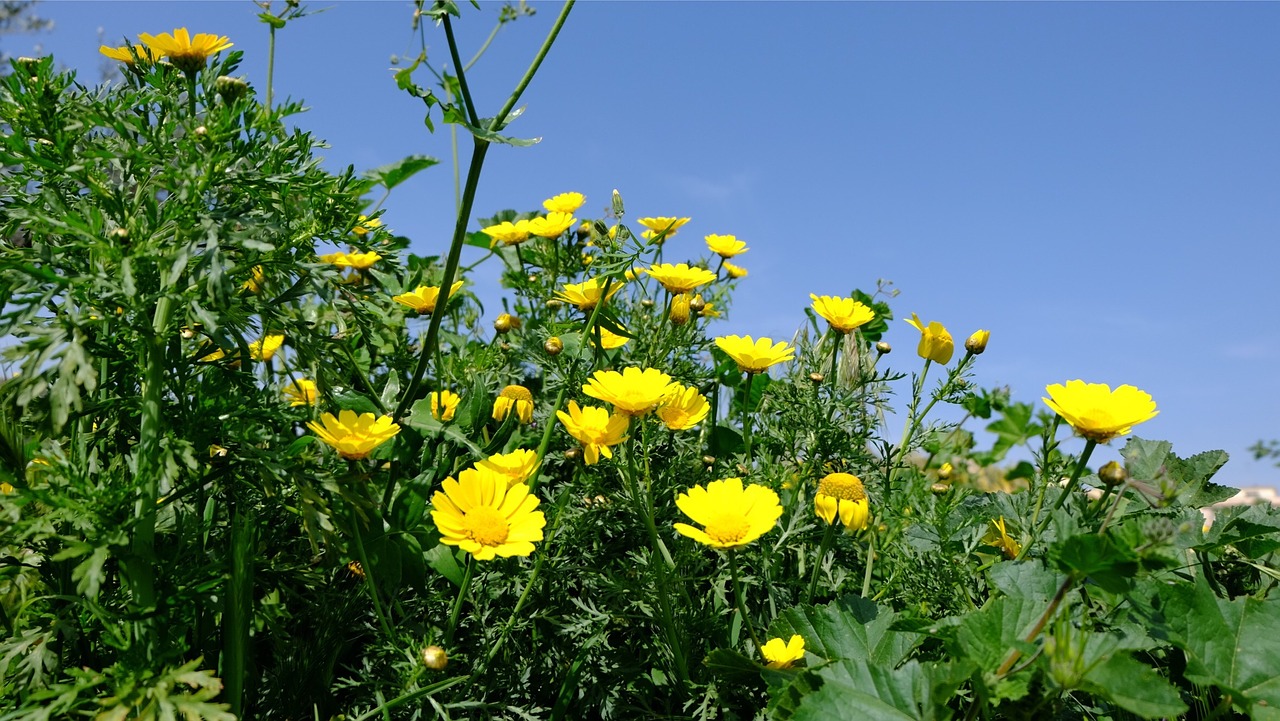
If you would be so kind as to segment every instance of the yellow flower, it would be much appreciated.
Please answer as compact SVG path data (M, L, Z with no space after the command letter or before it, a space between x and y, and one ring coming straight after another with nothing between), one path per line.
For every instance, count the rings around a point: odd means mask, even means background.
M260 265L253 267L251 271L251 278L247 280L242 284L241 288L246 291L252 294L256 294L260 292L265 282L264 268Z
M574 305L583 311L592 310L600 300L604 288L608 285L608 296L606 300L614 295L623 287L624 283L616 279L596 277L588 279L581 283L566 283L561 290L556 293L555 298Z
M432 416L437 420L444 422L451 421L455 416L456 411L461 399L459 395L450 390L446 389L429 393L429 398Z
M100 45L100 53L107 57L115 60L124 62L131 66L135 64L135 57L144 61L150 62L154 60L153 53L144 45L136 44L132 46L132 53L129 45L114 48L104 45Z
M713 234L705 236L705 240L709 249L714 253L725 259L732 258L749 250L746 246L745 242L739 240L733 235L722 235Z
M506 419L510 412L514 409L521 424L527 424L532 421L533 405L533 398L531 392L525 387L518 385L508 385L500 393L494 404L492 416L494 420L502 421Z
M670 376L656 369L628 367L621 372L601 370L596 371L582 389L586 395L612 404L617 412L629 415L638 416L644 415L656 407L663 401L673 385Z
M145 33L139 33L139 39L151 49L155 55L169 58L176 67L188 73L203 68L208 57L233 46L227 37L203 33L198 33L192 38L185 27L174 30L172 35L165 33L155 36Z
M330 413L323 413L320 422L311 421L307 424L324 442L334 448L344 458L357 460L365 458L378 446L395 436L401 429L390 416L375 417L373 413L357 414L350 410L342 410L337 417Z
M617 445L626 440L626 434L629 424L629 416L617 413L611 414L603 408L589 406L580 408L576 401L569 401L568 412L557 410L557 416L569 434L582 444L584 458L587 465L594 465L602 454L607 458L612 458L611 446Z
M691 295L687 293L682 293L672 297L668 317L672 324L678 326L686 324L689 320Z
M737 279L745 277L749 274L747 269L736 265L725 260L723 267L730 278Z
M557 238L578 221L571 213L559 212L550 212L546 217L536 217L527 221L528 232L533 235L546 238Z
M492 239L490 246L491 248L499 241L508 246L520 244L529 238L530 233L528 220L519 220L514 224L508 221L481 229L484 234L489 235Z
M912 318L904 320L920 331L922 335L918 348L918 353L920 357L945 365L952 357L954 350L954 343L952 337L943 325L935 321L931 322L925 325L914 312Z
M424 286L417 287L413 292L393 296L392 300L408 307L420 314L428 314L434 312L441 289L437 286ZM465 282L460 279L452 284L448 295L449 299L454 298Z
M789 668L796 662L802 660L805 654L805 641L800 635L792 635L786 643L779 637L772 638L764 644L760 650L767 663L767 668L778 669Z
M543 201L543 206L548 212L555 213L572 214L584 204L586 199L583 194L576 192L569 192L559 194Z
M602 326L597 326L600 336L600 348L607 350L612 350L623 346L631 339L627 336L618 334ZM590 334L594 343L595 335L595 329Z
M369 232L382 226L382 221L377 218L370 219L368 216L362 214L358 216L358 221L352 232L358 236L363 237Z
M741 371L754 374L762 373L772 365L793 359L795 349L786 342L773 343L771 338L765 337L755 340L750 336L731 335L715 338L715 344L735 361Z
M641 234L646 240L656 240L659 244L667 238L674 236L680 228L691 220L687 217L680 218L670 217L647 217L638 219L636 221L650 230Z
M354 252L350 253L340 252L319 256L320 261L340 267L349 267L362 270L370 267L383 257L377 253L369 250L369 252Z
M655 412L670 430L683 430L691 428L703 420L709 414L710 406L708 400L693 387L687 387L673 382L665 399Z
M837 517L848 531L859 531L867 526L869 515L869 504L862 482L858 477L845 473L830 473L820 481L814 501L815 513L829 524L834 524Z
M475 467L495 473L506 479L508 487L520 483L526 483L536 470L539 464L539 459L536 451L527 449L518 449L509 453L492 455L488 458L477 463Z
M7 482L0 482L0 495L11 495L15 493L15 487Z
M736 549L747 545L774 528L783 511L779 499L773 490L759 484L750 484L744 487L740 478L729 478L710 482L705 489L701 486L695 486L677 497L676 504L683 513L695 522L705 526L702 530L681 522L673 525L680 534L717 549Z
M1008 559L1015 559L1021 551L1021 544L1016 540L1007 534L1005 518L1001 517L999 519L990 521L991 527L984 539L987 544L1001 549Z
M458 480L450 477L443 480L442 489L433 495L431 516L441 535L441 543L460 547L479 561L490 560L496 557L528 556L534 551L534 542L542 540L546 517L536 509L540 501L530 493L527 485L520 483L507 487L506 479L501 475L474 467L460 472Z
M1158 414L1155 403L1150 395L1130 385L1121 385L1113 391L1107 384L1087 384L1081 380L1071 380L1064 385L1056 383L1045 388L1050 397L1042 399L1048 406L1061 416L1083 437L1103 444L1115 437L1128 434L1133 426L1151 419Z
M318 389L315 381L307 379L300 379L295 382L283 388L282 392L290 402L290 406L314 405L318 400Z
M248 346L250 352L250 356L255 360L270 360L282 345L285 337L283 334L272 334L252 343Z
M699 294L694 297L694 303L701 303L703 307L699 312L700 317L716 318L721 316L720 312L714 308L714 304L703 299L703 295Z
M668 292L675 294L688 293L700 286L714 281L717 277L714 273L704 268L692 267L685 263L675 264L654 264L646 272L664 286Z
M859 327L875 319L875 314L873 310L864 304L852 298L825 296L818 296L811 293L812 308L834 328L842 334L847 334Z
M985 350L989 340L990 332L986 330L977 330L965 341L965 348L968 353L975 355L982 354Z

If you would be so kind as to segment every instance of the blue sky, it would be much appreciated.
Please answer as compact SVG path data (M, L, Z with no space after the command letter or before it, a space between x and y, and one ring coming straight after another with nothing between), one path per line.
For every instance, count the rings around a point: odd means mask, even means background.
M1143 437L1169 439L1180 456L1221 447L1233 456L1217 480L1233 485L1280 484L1280 469L1252 460L1245 448L1260 438L1280 438L1280 295L1274 288L1280 233L1280 4L584 2L574 8L559 42L524 97L529 110L509 131L544 140L535 147L491 150L476 203L477 216L508 207L533 210L544 197L571 189L588 194L586 212L603 210L613 187L622 190L630 216L679 215L694 219L667 247L667 260L703 255L702 234L732 232L752 246L740 263L751 270L721 331L789 338L802 321L809 293L844 294L889 278L902 293L893 303L897 315L943 321L959 339L980 327L992 330L991 345L976 367L981 386L1009 385L1017 399L1038 402L1045 385L1072 379L1139 386L1153 395L1162 413L1137 429ZM426 133L419 102L395 90L389 57L415 51L409 29L411 3L347 1L278 32L277 94L304 99L312 109L296 121L332 144L324 153L331 169L375 167L416 152L446 160L395 191L384 219L424 254L443 253L453 224L449 132ZM37 9L58 24L50 35L5 38L6 50L21 55L36 42L91 84L100 77L98 28L109 42L180 28L228 35L247 56L242 70L260 90L265 80L267 32L251 2L44 2ZM536 14L507 27L468 78L483 116L498 109L550 27L560 5L535 2ZM486 3L456 23L464 49L476 49L496 20L499 5ZM917 332L899 319L890 330L896 368L913 370ZM432 60L442 64L448 55L441 32L427 28ZM1097 463L1118 457L1117 449L1101 449Z

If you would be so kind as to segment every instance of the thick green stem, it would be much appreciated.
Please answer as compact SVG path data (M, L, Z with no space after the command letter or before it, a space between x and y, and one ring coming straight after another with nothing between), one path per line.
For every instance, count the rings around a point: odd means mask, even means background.
M274 67L276 44L276 29L274 25L269 25L269 43L267 63L267 72L265 94L265 107L269 114L271 110L273 101L273 89Z
M1074 576L1068 576L1063 581L1049 605L1023 640L1029 644L1034 642L1057 610L1069 590L1074 584L1075 580ZM1021 651L1013 649L1007 658L997 670L996 675L998 679L1009 673L1013 666L1022 655Z
M1033 540L1038 542L1053 517L1053 512L1060 508L1075 488L1097 443L1092 440L1087 440L1086 445L1079 459L1067 484L1050 510L1038 524L1036 528ZM1030 544L1026 544L1016 558L1021 559L1029 550ZM1032 519L1033 524L1037 523L1038 514L1040 509L1037 503L1037 516ZM1046 485L1052 481L1046 478Z
M811 603L819 578L822 562L825 557L835 533L835 526L832 522L825 531L816 556L810 582L804 601L806 605Z
M751 465L752 455L752 442L751 429L752 415L750 411L750 405L751 391L755 375L747 371L743 394L742 407L742 416L743 434L745 453L745 461L749 469Z
M249 646L253 612L253 561L255 546L256 518L247 508L237 507L233 510L230 547L231 569L225 601L225 615L222 626L223 634L223 653L220 673L225 685L224 699L231 707L231 712L238 718L244 716L244 694L248 677Z
M870 586L875 558L875 551L874 536L872 533L869 537L867 553L867 559L864 570L864 576L861 591L861 595L864 599L869 597Z
M353 534L365 584L371 598L375 612L384 635L389 639L392 637L391 627L384 611L373 575L373 570L369 561L364 547L359 518L353 515L352 522Z
M737 609L743 624L755 646L754 653L759 654L763 647L757 635L751 618L747 611L741 585L736 559L736 551L729 549L728 555Z
M462 606L468 593L474 575L475 561L474 557L468 555L463 581L452 609L445 635L445 646L448 647L452 642L456 629Z

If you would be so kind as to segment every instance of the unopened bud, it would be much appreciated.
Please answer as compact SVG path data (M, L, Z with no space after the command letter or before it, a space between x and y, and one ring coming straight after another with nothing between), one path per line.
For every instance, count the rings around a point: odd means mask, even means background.
M564 350L564 345L560 338L554 336L547 339L544 344L544 349L547 354L553 356L557 356Z
M130 235L128 229L124 227L117 227L112 232L112 236L116 239L122 241L127 241Z
M884 341L878 341L875 346L877 353L880 355L884 355L890 353L892 349L890 344Z
M931 486L931 492L938 494L944 493L952 487L948 484L942 483L933 483Z
M821 373L815 372L808 375L809 380L816 385L821 384L825 380L825 376Z
M591 224L584 222L578 226L575 231L578 242L584 242L588 240L591 234Z
M952 464L948 462L941 465L938 470L938 478L943 481L949 480L953 472L953 468Z
M194 133L198 136L204 137L208 132L206 127L202 125L195 128Z
M655 306L655 302L652 299L646 298L641 300L641 304L643 307L651 309Z
M669 314L669 318L672 324L676 326L680 326L688 323L690 311L688 294L679 294L672 298Z
M519 327L519 322L517 318L508 313L502 313L494 321L493 326L498 333L505 334L514 329Z
M504 342L499 345L500 350L505 351L503 352L510 351L512 347L509 343Z
M580 449L575 447L568 449L564 452L564 459L571 461L575 461L582 456L582 452Z
M702 312L708 305L701 295L695 295L689 302L689 309L691 312L701 314Z
M624 214L624 207L622 198L618 190L614 189L612 192L612 210L615 217L622 218Z
M1116 461L1111 461L1099 468L1098 475L1099 479L1106 485L1110 487L1116 486L1124 483L1127 478L1127 473L1124 467Z
M422 658L424 665L433 670L444 670L448 664L448 657L443 648L435 645L429 645L422 649Z
M248 89L248 85L246 81L238 77L226 76L219 76L215 82L215 87L216 91L223 100L229 104L234 103L246 94Z
M714 465L716 461L716 457L709 455L703 455L702 461L705 466L710 467Z
M545 304L548 309L556 310L563 306L563 302L557 299L548 299Z
M978 355L983 353L989 340L990 332L986 330L978 330L971 335L966 341L964 346L967 352L974 355Z

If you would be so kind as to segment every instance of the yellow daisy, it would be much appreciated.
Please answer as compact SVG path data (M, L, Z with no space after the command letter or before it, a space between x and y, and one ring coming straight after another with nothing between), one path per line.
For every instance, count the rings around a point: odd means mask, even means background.
M377 253L369 250L369 252L354 252L350 253L340 252L319 256L320 261L340 267L349 267L362 270L367 269L383 257Z
M954 349L954 343L952 337L943 325L935 321L931 322L925 325L914 312L912 318L904 320L919 330L922 334L918 349L920 357L945 365L951 359Z
M390 416L375 417L372 413L357 414L350 410L341 410L337 417L330 413L323 413L320 422L312 421L307 424L324 442L334 448L342 457L355 460L367 458L375 448L395 436L401 429Z
M155 36L140 32L138 38L156 55L169 58L174 65L185 72L193 72L204 67L206 60L211 56L233 46L227 37L201 33L191 36L185 28L174 29L172 36L166 32Z
M608 290L606 301L613 296L623 287L624 283L616 279L596 277L587 279L581 283L567 283L556 293L555 298L574 305L581 310L586 311L593 309L599 301L607 284Z
M645 272L659 282L669 292L673 294L689 293L698 287L714 281L717 277L714 273L704 268L692 267L685 263L678 264L658 264L652 265Z
M843 334L847 334L859 327L874 320L875 314L873 310L864 304L852 298L825 296L818 296L811 293L812 307L815 312L829 323L831 327Z
M722 235L713 234L705 236L705 240L710 251L725 259L732 258L749 250L745 243L739 240L733 235Z
M528 232L532 235L547 238L557 238L576 223L577 219L570 213L558 212L550 212L544 217L536 217L527 221Z
M700 529L683 523L673 524L677 532L713 548L727 550L744 547L774 528L782 513L782 509L777 493L763 485L751 484L744 486L740 478L730 478L709 482L706 488L695 486L677 497L676 504L684 514L705 528Z
M597 370L582 388L583 394L612 404L617 412L634 416L641 416L656 408L665 398L671 389L672 383L670 376L656 369L629 367L620 372L609 370Z
M441 289L437 286L424 286L417 287L413 292L393 296L392 300L408 307L420 314L428 314L434 312ZM449 299L454 298L465 282L460 279L452 284L448 295Z
M449 477L442 482L442 490L433 495L431 516L441 535L441 543L459 547L481 562L497 557L528 556L534 551L534 542L542 540L546 517L536 509L540 501L530 493L527 485L520 483L508 487L505 479L501 475L480 469L466 469L456 479Z
M519 220L514 224L508 221L481 229L481 232L491 237L491 247L500 241L505 245L516 245L528 239L530 233L528 220Z
M536 451L527 449L518 449L509 453L492 455L476 464L476 468L483 468L498 474L507 479L508 487L517 483L526 483L537 469L539 464L539 459Z
M738 266L726 260L723 264L723 267L729 277L735 279L739 279L748 276L748 271L745 267Z
M710 408L708 400L694 388L675 383L671 386L665 399L657 409L656 414L670 430L685 430L693 427L708 416Z
M615 413L611 415L607 409L591 406L581 407L574 401L569 401L568 412L557 410L557 416L569 434L582 444L585 463L590 466L597 463L601 454L608 458L612 458L611 446L617 445L625 441L629 423L629 415Z
M285 396L290 402L290 406L315 405L318 400L318 389L315 381L307 379L300 379L295 382L283 388L282 391Z
M741 371L754 374L762 373L772 365L793 359L795 349L786 342L773 343L771 338L763 337L755 341L751 336L743 336L731 335L715 338L715 344L735 361Z
M1103 444L1115 437L1128 434L1133 426L1151 419L1158 414L1155 403L1149 394L1129 385L1118 386L1114 391L1106 384L1090 384L1078 379L1063 384L1053 384L1045 388L1050 397L1041 399L1073 427L1080 436Z
M547 199L543 201L543 206L548 212L555 213L572 214L584 204L586 199L583 194L576 192L567 192L559 194Z
M837 517L848 531L858 531L866 527L869 517L869 504L862 481L856 476L845 473L830 473L820 481L814 501L816 515L829 524L835 524Z
M450 421L455 417L456 411L461 399L459 395L450 390L445 389L438 391L434 391L429 394L429 399L432 416L437 420L444 422Z
M107 57L115 60L124 62L131 66L135 64L137 59L149 62L153 61L154 57L151 51L146 45L136 44L131 46L127 45L116 48L112 48L105 45L100 45L100 53Z
M763 645L760 650L767 663L767 668L778 669L788 668L804 658L805 652L805 641L800 635L792 635L789 640L785 642L779 637L772 638Z
M666 239L674 236L678 230L691 220L687 217L680 218L670 217L638 217L637 222L646 227L648 231L641 234L645 239L661 243Z
M500 392L499 397L495 400L492 415L493 420L502 421L514 410L521 424L527 424L532 421L533 405L533 398L531 392L525 387L518 385L508 385Z

